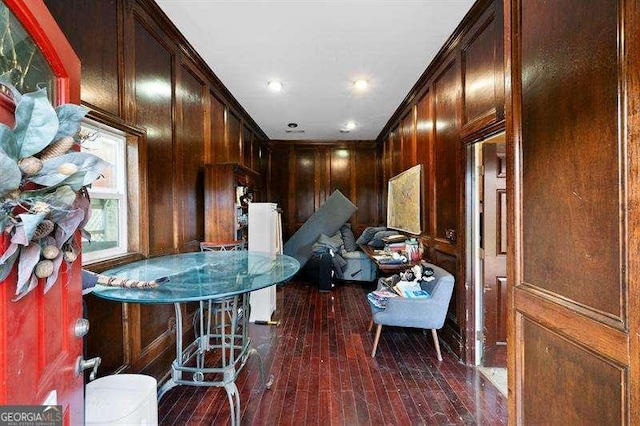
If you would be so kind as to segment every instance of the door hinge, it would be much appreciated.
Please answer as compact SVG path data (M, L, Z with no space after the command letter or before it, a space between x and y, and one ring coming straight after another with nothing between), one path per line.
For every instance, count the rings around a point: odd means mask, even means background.
M478 258L483 259L485 258L485 253L484 249L480 248L478 248Z
M483 331L481 330L477 330L476 333L476 340L481 341L483 341Z
M485 167L486 166L482 165L478 167L479 174L480 176L484 176L485 172Z

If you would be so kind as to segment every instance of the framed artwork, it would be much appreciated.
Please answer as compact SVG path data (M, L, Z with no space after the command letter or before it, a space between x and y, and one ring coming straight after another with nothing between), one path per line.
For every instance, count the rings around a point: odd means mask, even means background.
M421 232L421 195L422 165L417 165L389 179L388 186L387 215L387 227L411 234L419 235Z

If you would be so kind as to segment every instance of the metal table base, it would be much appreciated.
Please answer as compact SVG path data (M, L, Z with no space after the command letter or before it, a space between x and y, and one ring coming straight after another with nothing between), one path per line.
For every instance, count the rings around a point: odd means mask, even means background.
M235 381L250 356L257 356L261 380L267 390L273 382L273 374L266 382L262 357L256 350L250 347L251 340L248 335L249 313L249 292L225 298L199 301L199 308L194 316L195 339L185 347L182 338L183 321L180 303L174 303L176 318L176 357L171 366L171 378L158 390L158 400L169 390L179 385L224 387L228 397L232 425L239 425L241 415L240 396ZM213 350L220 351L214 362L210 358L214 355L206 356ZM207 365L209 361L213 365Z

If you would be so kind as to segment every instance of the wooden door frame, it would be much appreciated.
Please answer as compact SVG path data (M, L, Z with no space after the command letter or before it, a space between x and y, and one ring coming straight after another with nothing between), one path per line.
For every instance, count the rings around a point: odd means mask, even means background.
M467 300L473 301L468 305L467 344L466 364L470 365L481 366L482 344L477 333L482 331L481 313L482 315L481 300L482 276L479 269L479 263L476 249L479 245L478 236L479 222L476 208L478 201L477 195L481 177L478 173L478 155L482 155L480 147L483 139L479 139L465 146L465 195L464 212L466 244L467 249L464 257L465 261L465 280L469 284Z
M471 206L472 190L468 176L474 164L469 150L476 145L504 131L506 137L505 121L503 120L462 139L463 152L462 159L463 164L461 169L464 177L461 182L460 222L459 228L465 230L464 237L464 249L459 257L465 261L461 263L460 277L464 277L466 288L465 301L467 309L467 320L465 330L465 351L463 360L466 365L480 365L479 358L482 353L477 344L477 332L482 330L478 315L481 315L477 301L477 292L482 290L482 281L475 278L476 270L473 257L475 249L471 224L473 212ZM508 168L507 174L511 173Z

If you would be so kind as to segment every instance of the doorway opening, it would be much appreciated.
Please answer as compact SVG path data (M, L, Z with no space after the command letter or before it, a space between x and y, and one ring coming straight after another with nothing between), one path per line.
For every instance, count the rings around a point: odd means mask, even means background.
M482 373L500 389L504 388L506 393L506 373L507 293L506 266L507 249L506 216L507 201L506 180L506 156L505 133L501 132L468 146L467 154L467 198L469 202L467 210L468 247L467 266L474 289L475 357L474 361Z

